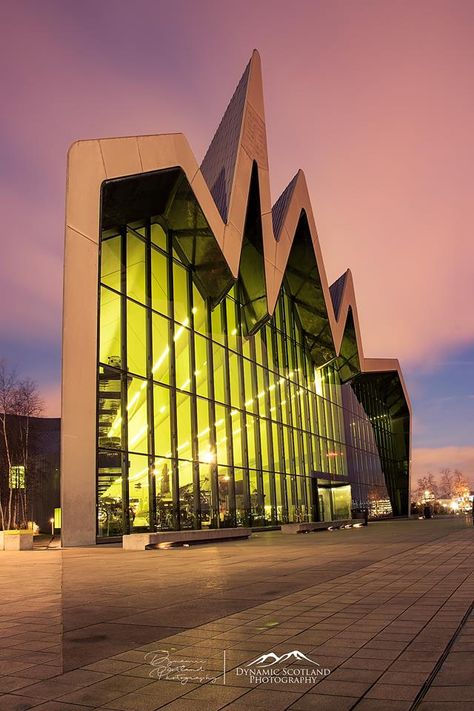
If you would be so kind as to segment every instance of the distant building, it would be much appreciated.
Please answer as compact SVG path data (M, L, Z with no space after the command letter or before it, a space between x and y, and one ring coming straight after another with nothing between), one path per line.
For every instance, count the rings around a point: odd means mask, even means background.
M329 288L304 175L299 171L272 208L271 203L260 60L255 52L241 79L200 168L183 134L79 141L69 149L64 285L62 473L63 545L85 545L126 533L148 530L251 525L264 526L299 520L336 520L350 516L352 508L405 516L408 512L410 441L410 405L398 361L363 357L352 277L349 270Z
M26 517L28 521L35 522L44 533L52 530L50 520L54 514L54 510L60 506L60 476L59 471L60 449L60 418L29 417L27 457L25 462L25 441L26 425L24 417L11 415L6 418L6 426L12 466L9 472L5 450L4 436L0 437L0 489L4 510L8 504L9 489L12 488L15 494L17 490L24 490L25 496L20 499L26 501ZM13 496L14 504L19 497Z

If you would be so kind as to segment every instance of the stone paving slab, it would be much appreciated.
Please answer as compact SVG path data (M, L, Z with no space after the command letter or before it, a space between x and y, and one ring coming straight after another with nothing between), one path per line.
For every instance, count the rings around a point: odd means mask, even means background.
M466 617L474 597L474 529L459 518L445 520L384 522L362 529L287 537L277 533L257 534L249 541L181 549L125 553L115 545L76 550L1 553L0 592L5 603L0 610L0 710L76 711L100 708L121 711L202 711L268 709L273 711L352 710L402 711L473 708L474 617ZM306 657L282 659L278 667L285 682L256 682L242 671L264 653L287 655L295 649ZM169 664L180 667L180 659L190 680L186 683L157 675L160 668ZM331 670L309 682L298 681L318 669Z

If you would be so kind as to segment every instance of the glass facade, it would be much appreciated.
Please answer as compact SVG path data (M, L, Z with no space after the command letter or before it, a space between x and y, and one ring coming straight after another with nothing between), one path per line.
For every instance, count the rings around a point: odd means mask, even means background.
M308 520L330 520L350 517L351 507L363 506L373 488L379 492L380 499L387 499L378 451L370 422L350 386L340 383L336 361L317 370L310 356L295 304L284 283L273 316L254 336L244 337L244 290L238 280L216 307L203 297L196 278L177 241L159 217L102 231L100 258L98 380L97 407L97 486L98 536L103 537L138 531L250 525L255 527ZM362 480L358 489L352 482L351 472Z
M388 412L384 408L384 413L369 418L364 408L355 395L351 385L343 385L343 401L348 457L349 477L351 481L352 497L352 505L354 510L361 511L368 509L370 517L385 516L392 514L392 508L387 489L380 455L374 429L384 420L388 430L390 419ZM387 438L392 441L391 433L387 432Z

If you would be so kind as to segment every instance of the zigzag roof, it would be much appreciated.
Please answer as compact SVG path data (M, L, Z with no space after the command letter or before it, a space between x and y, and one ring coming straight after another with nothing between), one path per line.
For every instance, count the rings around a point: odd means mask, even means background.
M313 340L312 352L318 366L336 356L349 363L342 353L343 342L354 339L357 355L349 360L357 365L359 374L396 373L404 406L410 412L410 403L398 360L364 358L352 275L349 269L329 288L304 171L299 170L273 206L271 201L260 55L255 49L200 167L184 135L173 134L78 141L71 146L68 158L69 181L80 189L68 191L67 217L69 229L98 241L100 204L91 212L83 209L86 190L93 192L93 183L178 167L183 171L212 233L212 249L204 248L207 264L218 256L223 256L226 270L235 281L239 275L252 182L258 179L258 203L260 215L259 235L265 283L262 287L264 294L257 294L259 324L273 313L284 278L293 284L297 294L293 293L306 331ZM352 367L350 377L356 373Z
M341 354L348 318L353 321L358 359L361 373L397 371L408 408L409 399L397 359L370 359L364 358L352 275L349 268L330 288L327 279L311 203L303 170L299 170L272 207L270 199L269 172L260 55L255 49L245 70L203 161L201 170L223 218L224 244L223 250L233 274L237 278L244 231L244 225L252 168L257 166L261 209L263 244L267 290L267 306L269 315L273 312L281 285L289 267L290 254L295 241L302 214L306 218L313 249L331 335L337 357ZM222 210L222 198L219 187L224 180L218 176L225 176L226 193L225 200L226 209ZM241 134L237 140L237 129Z

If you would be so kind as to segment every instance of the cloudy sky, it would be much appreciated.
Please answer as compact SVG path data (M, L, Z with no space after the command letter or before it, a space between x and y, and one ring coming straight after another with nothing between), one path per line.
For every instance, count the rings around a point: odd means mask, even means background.
M0 271L0 354L21 372L37 379L47 403L47 415L59 415L61 288L66 150L74 139L183 131L200 161L254 46L262 55L273 202L297 170L303 168L308 181L329 279L333 282L349 265L353 271L366 356L400 357L414 406L414 473L436 472L441 466L459 467L474 480L474 245L472 233L472 207L474 188L474 3L470 0L247 0L56 0L4 0L0 7L0 61L2 104L0 115L0 200L2 220Z

